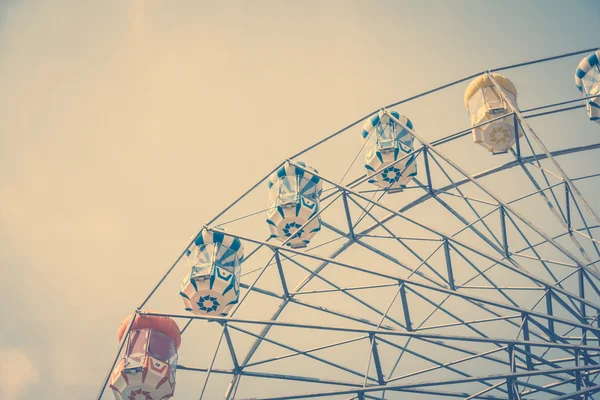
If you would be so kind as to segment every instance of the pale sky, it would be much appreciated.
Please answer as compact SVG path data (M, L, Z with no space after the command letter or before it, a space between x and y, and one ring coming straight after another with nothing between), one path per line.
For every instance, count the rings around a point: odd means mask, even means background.
M0 398L4 400L29 399L82 399L94 396L114 354L120 321L137 306L184 247L187 239L212 217L284 159L377 108L477 71L600 45L596 28L600 15L600 1L525 1L493 2L471 1L257 1L247 2L140 0L84 0L22 1L0 1L0 273L0 319ZM577 98L573 77L579 56L551 65L546 76L529 67L511 75L519 89L522 108ZM433 139L467 127L468 119L461 102L465 84L439 101L453 111L422 107L406 112L425 137ZM339 178L345 167L335 165L335 154L328 153L309 161ZM582 127L591 131L582 110L577 111ZM435 131L426 129L428 116L436 120ZM358 128L348 133L360 145ZM558 132L557 146L570 140ZM544 82L550 75L564 80Z

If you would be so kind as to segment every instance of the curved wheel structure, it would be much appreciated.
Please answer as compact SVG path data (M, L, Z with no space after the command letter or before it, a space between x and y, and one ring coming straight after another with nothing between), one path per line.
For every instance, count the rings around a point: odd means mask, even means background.
M522 110L509 100L505 115L524 133L506 153L493 155L470 140L472 127L430 141L415 117L413 130L395 117L413 102L453 88L464 89L470 80L485 73L502 93L491 72L507 74L524 66L579 56L597 49L590 49L479 73L381 108L281 163L201 229L239 239L245 248L239 300L226 316L187 314L180 300L178 281L186 270L183 260L191 242L137 309L136 313L169 316L177 321L183 336L177 368L177 385L174 398L235 399L592 399L600 397L600 254L598 200L600 142L596 124L589 123L587 134L571 130L568 141L556 141L556 133L543 130L565 117L586 120L584 97ZM319 218L322 226L306 248L297 248L271 238L267 224L267 179L285 164L318 177L323 184L319 208L297 231ZM403 189L391 191L368 182L359 135L362 124L377 112L400 125L415 138L412 151L393 162L402 164L408 156L418 164L418 173ZM324 154L347 169L343 178L328 169ZM336 143L356 141L358 153ZM110 398L104 381L97 399ZM122 360L123 341L112 366ZM319 170L309 170L301 160L309 162ZM143 312L146 306L162 312Z

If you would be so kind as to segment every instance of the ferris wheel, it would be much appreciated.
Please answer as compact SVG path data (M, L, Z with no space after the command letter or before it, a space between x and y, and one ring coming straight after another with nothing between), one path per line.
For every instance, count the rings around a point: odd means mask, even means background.
M170 398L231 399L593 399L600 395L600 262L598 178L598 125L600 121L600 50L589 49L477 73L377 110L282 162L192 236L182 253L118 331L119 346L97 399L157 400ZM518 108L518 88L509 75L523 66L572 60L576 86L584 96L526 109ZM430 140L420 130L419 119L409 114L411 103L426 97L430 99L452 88L463 91L465 129ZM567 140L543 133L545 119L567 115L585 125L585 131L567 131ZM332 165L344 172L341 178L328 170Z

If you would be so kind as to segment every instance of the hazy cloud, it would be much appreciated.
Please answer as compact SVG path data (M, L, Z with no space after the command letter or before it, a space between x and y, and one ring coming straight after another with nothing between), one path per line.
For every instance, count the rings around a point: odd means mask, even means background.
M4 400L17 400L25 393L29 385L36 383L39 379L39 374L36 366L28 356L18 349L8 348L4 348L0 350L0 397Z

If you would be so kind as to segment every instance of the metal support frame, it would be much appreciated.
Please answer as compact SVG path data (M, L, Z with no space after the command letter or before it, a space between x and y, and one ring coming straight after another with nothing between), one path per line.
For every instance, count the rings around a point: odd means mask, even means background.
M452 244L469 250L476 254L496 263L531 280L536 283L546 286L552 285L552 283L532 275L521 269L516 267L511 263L506 262L491 255L481 250L475 248L459 240L454 237L450 237L439 231L425 224L419 222L415 219L407 216L371 199L360 194L355 191L345 188L348 193L355 197L373 204L381 209L386 211L414 224L414 225L427 230ZM597 309L598 307L561 288L555 288L555 290L570 297L577 302L583 302ZM334 182L319 174L314 173L314 175L331 184L339 188L344 189ZM544 234L543 236L545 240L555 246L563 247L558 244L548 235ZM297 168L304 169L304 167L296 163L292 162ZM253 241L251 238L245 238L246 240ZM577 265L582 265L578 260ZM314 257L312 254L310 257Z
M580 101L579 99L521 111L511 104L515 126L516 160L471 176L438 150L439 146L465 136L472 127L429 143L409 130L423 145L404 157L423 153L427 183L423 186L416 178L417 188L425 189L424 195L396 210L365 196L356 189L366 181L366 177L360 177L343 186L318 174L334 190L325 198L332 201L320 210L319 215L341 197L349 231L322 224L346 241L327 257L299 251L241 235L229 234L243 241L272 249L273 255L252 284L241 284L247 292L228 318L144 312L142 308L174 269L185 252L180 255L136 310L127 332L131 329L136 315L162 315L187 321L182 332L195 320L219 322L223 328L210 365L206 368L179 366L179 370L206 372L200 399L204 393L211 374L231 374L232 379L225 395L229 400L235 396L241 377L292 380L316 384L335 385L341 389L262 399L308 398L347 395L360 399L384 399L386 390L468 399L521 399L530 394L541 393L556 395L560 399L589 397L600 390L593 382L600 373L600 332L599 305L586 299L586 282L590 293L600 296L600 274L594 269L596 264L584 253L584 263L557 241L564 235L579 235L592 242L600 259L599 241L593 238L592 231L600 225L598 217L574 185L555 160L557 156L600 148L600 143L550 152L527 123L527 118L565 111L574 107L534 114L528 112ZM481 178L518 166L524 168L534 162L546 180L547 187L540 187L530 175L536 191L511 201L503 201L479 182ZM536 194L542 194L550 192L564 217L567 233L554 236L548 235L514 210L513 203ZM365 382L340 381L280 373L255 372L247 368L290 357L308 357L331 366ZM314 354L319 351L366 339L370 342L369 358L375 366L376 378L370 377L361 373ZM267 336L272 326L297 330L326 331L356 334L353 338L307 349L299 349ZM403 213L433 198L466 226L450 237ZM336 292L362 304L381 316L380 323L305 301L312 295ZM282 321L278 318L289 303L337 316L354 323L354 327L314 325ZM408 277L339 261L335 258L355 244L382 257L409 273ZM268 321L234 317L235 313L251 292L281 300L280 304ZM472 183L497 203L500 216L501 243L485 222L492 212L481 216L471 204L475 203L496 204L461 192L458 187ZM393 240L420 261L416 267L367 243L370 232L381 226ZM345 287L320 274L329 265L356 271L389 282ZM431 258L438 248L426 256L406 245L407 240L439 240L443 246L447 278L432 265ZM444 363L415 352L409 345L412 340L464 353L465 357ZM354 293L396 285L399 289L384 313ZM505 293L512 290L545 291L545 312L539 312L522 306ZM550 172L538 165L541 159L549 159L557 168L565 186L565 213L561 209L552 189L560 184L551 184L545 177ZM458 365L471 360L484 360L508 367L508 373L473 376ZM387 221L399 218L431 233L433 238L406 238L387 228ZM411 354L431 363L433 367L392 377L403 354ZM495 320L520 331L514 339L491 337L475 327ZM436 308L416 326L413 322L406 291ZM277 265L283 295L260 287L259 279L270 264ZM443 304L449 299L459 299L489 316L465 319ZM498 285L487 276L493 268L500 268L528 281L531 285ZM443 368L458 374L463 378L403 383L403 379L432 371ZM250 361L263 341L291 350L288 354L256 361ZM387 375L381 362L377 342L384 343L400 351L397 362ZM233 329L255 340L247 353L239 361L229 329ZM441 199L438 193L462 199L476 216L477 221L470 221ZM455 283L450 248L458 255L455 262L463 262L476 273L459 285ZM480 237L500 256L489 255L486 250L469 245L455 236L468 229ZM541 279L523 268L513 257L541 263L549 272L554 282ZM297 264L309 274L291 290L285 275L285 263ZM520 127L538 142L544 154L536 154L525 135L533 154L523 157L518 133ZM510 252L506 219L511 222L528 245L522 249ZM224 337L233 365L231 371L215 367L215 360ZM330 140L372 115L375 111L291 157L293 165L301 168L293 159ZM436 164L452 184L436 188L432 182L430 159ZM541 255L536 249L549 244L574 263L556 261ZM209 222L207 229L267 179L270 172ZM476 74L390 105L383 110L474 78ZM486 386L475 394L452 391L453 385L476 383ZM434 156L439 157L464 176L462 180L453 181ZM537 243L530 241L511 216L535 231L543 240ZM487 289L500 294L508 303L471 294L474 289ZM402 306L403 324L388 314L397 296ZM126 342L126 334L97 398L102 398L109 378ZM465 326L476 336L463 336L444 333L453 326ZM436 313L443 313L456 321L442 324L425 323ZM332 288L303 291L304 287L316 277ZM585 226L580 229L573 229L571 217L574 204ZM573 268L573 272L559 280L547 264L562 268ZM476 265L464 251L471 252L491 263L486 269ZM364 212L353 224L348 199ZM582 204L598 223L593 226L587 224L578 203ZM314 271L303 266L303 256L321 263ZM480 221L499 246L472 225ZM468 285L476 277L487 279L489 287ZM481 352L468 349L470 343L491 346L489 350ZM258 325L263 328L257 334L241 328L245 324ZM541 385L529 380L542 376L555 381ZM375 224L361 229L357 228L365 217L371 218ZM425 294L431 291L443 295L445 299L433 301ZM526 63L530 64L582 53L581 51ZM571 292L572 285L563 285L572 275L577 281L575 292ZM565 356L549 360L545 355L552 350ZM406 337L406 346L400 346L393 340ZM499 358L493 354L507 351L508 360ZM555 388L573 384L575 392ZM436 277L423 274L421 267L429 268ZM386 211L387 215L380 217L373 210ZM582 332L580 337L569 334L574 330ZM530 249L536 257L521 253ZM497 68L496 72L521 65ZM391 119L403 126L398 120L388 113ZM447 390L436 390L436 386L444 386ZM365 208L356 200L367 202ZM382 325L386 319L394 324Z
M398 276L390 275L370 270L354 265L337 261L329 258L307 253L303 253L292 249L271 245L273 247L277 248L281 254L289 253L321 261L327 264L331 264L395 281L400 281L411 287L427 289L447 294L453 294L464 299L480 303L487 304L515 312L525 312L532 316L546 320L550 319L558 323L562 323L574 327L585 328L596 335L600 335L600 328L596 328L559 317L545 315L545 314L501 303L488 299L446 289L441 287L415 281L408 281ZM583 302L589 306L596 309L599 307L584 299L582 299L571 293L554 287L555 291L570 297L579 302ZM513 272L517 272L537 283L547 286L551 286L551 284L520 270L514 268ZM225 233L245 241L257 243L261 243L260 241L244 236ZM494 261L500 264L502 261L489 256ZM479 253L479 255L485 255L485 253ZM318 274L314 273L311 275L315 276Z
M580 261L563 246L556 242L542 230L518 212L511 206L479 182L453 161L444 155L421 136L416 134L413 130L404 125L403 123L388 112L387 114L389 118L407 130L418 140L425 146L445 161L481 190L496 201L520 220L527 225L539 235L545 239L559 251L576 263L582 265L586 265ZM553 159L552 154L546 153L549 158Z

